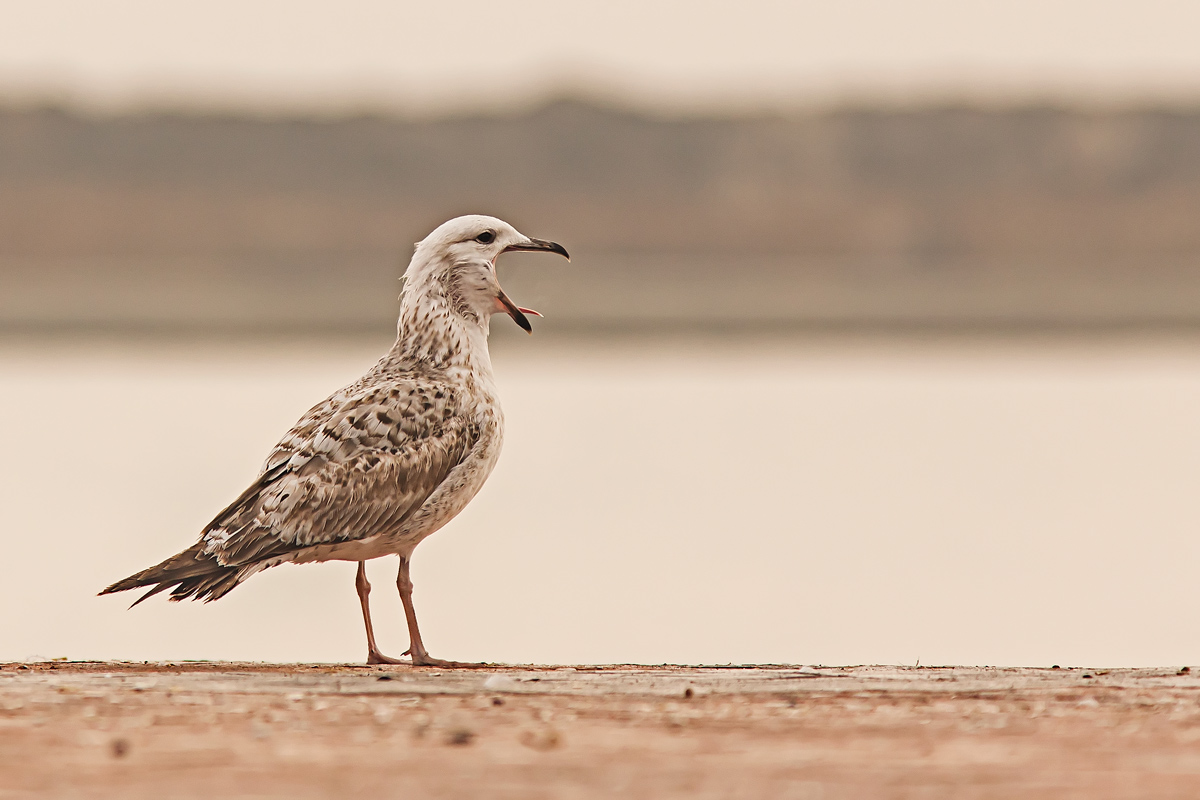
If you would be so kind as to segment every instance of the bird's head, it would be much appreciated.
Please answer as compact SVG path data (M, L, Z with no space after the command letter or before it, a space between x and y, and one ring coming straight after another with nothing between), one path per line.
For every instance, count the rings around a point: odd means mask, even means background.
M521 328L528 332L532 330L526 314L541 315L534 310L517 307L503 291L497 279L495 261L500 254L513 251L539 251L556 253L569 259L567 251L558 243L527 237L502 220L484 215L467 215L447 221L418 243L406 275L405 293L414 292L427 295L431 291L443 296L452 313L471 319L485 322L496 312L508 313Z

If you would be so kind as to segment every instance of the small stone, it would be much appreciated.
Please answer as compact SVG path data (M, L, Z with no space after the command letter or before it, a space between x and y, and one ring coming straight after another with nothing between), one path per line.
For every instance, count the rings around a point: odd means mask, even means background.
M507 675L496 673L489 676L483 683L483 689L490 691L515 691L518 687L517 682Z
M446 741L448 745L460 746L469 745L476 735L471 731L464 728L457 728L447 732Z
M114 758L123 758L128 754L131 748L129 741L123 738L116 738L111 743L111 751Z
M552 728L547 727L536 731L526 730L519 737L519 741L525 746L538 751L547 751L558 747L562 742L560 734Z
M694 696L694 691L691 687L685 688L684 695L684 699L692 699Z
M424 715L418 715L415 720L415 724L412 733L414 738L418 739L422 739L430 729L432 723L430 719Z

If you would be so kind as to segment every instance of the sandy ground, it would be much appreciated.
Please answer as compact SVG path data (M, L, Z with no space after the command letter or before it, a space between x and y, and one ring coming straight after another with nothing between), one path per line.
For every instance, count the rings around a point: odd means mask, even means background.
M0 798L352 797L649 798L1191 798L1200 797L1200 677L1189 670L1129 670L768 666L753 668L638 667L496 668L466 670L220 663L51 663L0 665Z

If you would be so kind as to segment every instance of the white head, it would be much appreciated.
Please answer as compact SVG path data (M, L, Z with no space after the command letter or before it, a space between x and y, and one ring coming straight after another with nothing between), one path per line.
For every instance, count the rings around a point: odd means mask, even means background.
M567 251L557 243L526 237L506 222L490 216L468 215L447 221L418 243L405 276L403 304L432 297L442 297L451 312L471 321L485 322L496 312L508 313L520 327L531 332L531 326L525 314L538 312L520 308L511 302L500 287L496 274L495 260L501 253L513 251L542 251L556 253L570 259Z

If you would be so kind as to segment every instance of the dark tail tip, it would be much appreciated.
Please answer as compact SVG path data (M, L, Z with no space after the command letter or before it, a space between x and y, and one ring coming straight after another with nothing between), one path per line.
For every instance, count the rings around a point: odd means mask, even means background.
M156 565L115 583L97 594L101 596L148 586L152 588L132 603L130 608L161 592L171 589L171 601L179 601L187 598L210 601L217 599L238 585L243 575L243 567L221 565L214 557L204 552L201 545L198 544Z

